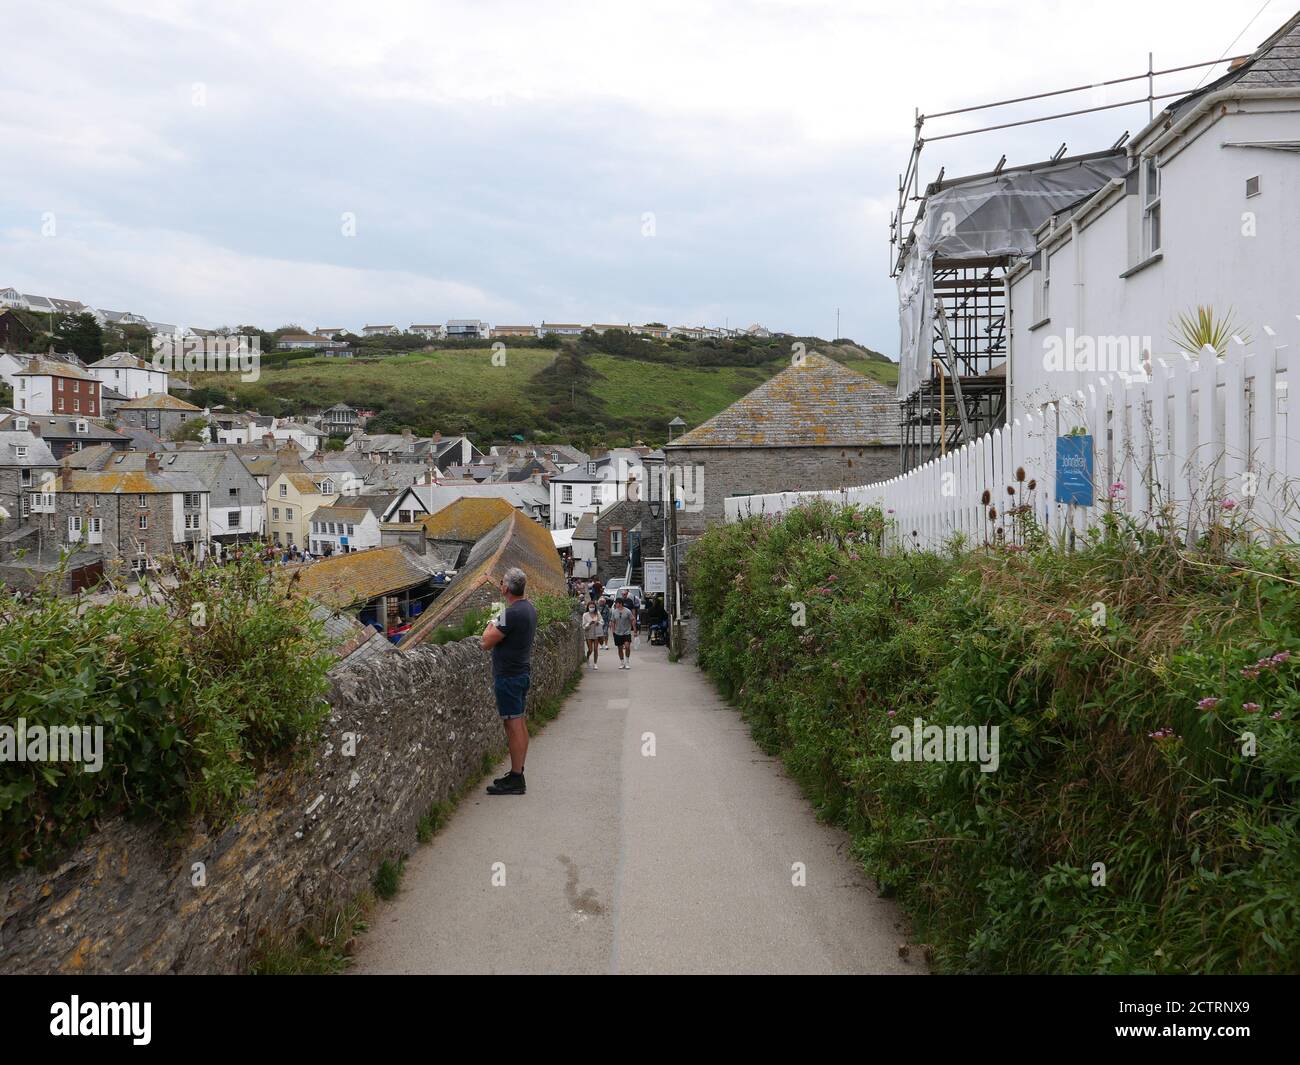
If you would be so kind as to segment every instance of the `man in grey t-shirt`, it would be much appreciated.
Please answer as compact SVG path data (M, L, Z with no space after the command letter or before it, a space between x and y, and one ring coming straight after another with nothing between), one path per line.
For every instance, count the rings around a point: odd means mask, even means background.
M512 768L506 776L494 780L486 791L493 795L522 795L526 793L524 765L528 744L526 720L526 698L530 682L531 653L537 625L537 615L533 604L524 597L526 576L520 568L511 568L504 574L500 587L507 605L499 617L487 624L480 645L492 653L493 685L499 714L505 730Z
M630 645L637 626L636 616L629 608L625 599L618 599L611 613L611 630L620 662L619 669L630 669Z

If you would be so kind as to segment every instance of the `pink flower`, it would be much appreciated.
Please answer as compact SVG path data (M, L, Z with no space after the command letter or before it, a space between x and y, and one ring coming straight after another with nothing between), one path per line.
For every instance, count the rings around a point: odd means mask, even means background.
M1126 490L1126 485L1121 481L1116 481L1111 486L1112 493L1117 492L1122 492Z
M1280 710L1274 712L1270 715L1271 719L1276 720L1280 720L1282 716L1282 712Z
M1246 712L1252 714L1258 712L1260 708L1259 704L1252 702L1247 702L1242 704L1242 709Z
M1242 676L1248 679L1256 679L1259 675L1259 669L1254 667L1246 667L1240 671Z
M1282 664L1289 660L1291 656L1291 652L1287 651L1282 651L1272 656L1271 661L1276 664Z
M1215 708L1221 700L1216 697L1207 697L1200 700L1197 704L1198 708L1202 710L1210 710Z
M896 716L896 710L890 710L886 712L888 717L892 718Z
M1149 737L1157 740L1163 740L1169 738L1177 738L1172 728L1166 726L1153 732L1148 734Z
M1225 511L1230 511L1236 508L1236 502L1232 499L1228 498L1221 501L1221 508Z

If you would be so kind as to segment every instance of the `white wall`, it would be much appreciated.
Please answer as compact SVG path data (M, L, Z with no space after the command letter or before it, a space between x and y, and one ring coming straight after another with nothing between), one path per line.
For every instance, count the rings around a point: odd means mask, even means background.
M1225 141L1300 140L1300 101L1252 103L1254 110L1226 115L1161 153L1162 259L1124 279L1119 275L1140 260L1140 194L1125 195L1082 230L1077 250L1071 238L1055 246L1051 264L1050 322L1034 331L1036 271L1021 273L1010 286L1012 417L1033 411L1098 381L1108 370L1059 370L1044 365L1049 344L1087 338L1120 349L1119 337L1149 339L1154 356L1176 352L1171 321L1200 304L1210 304L1220 316L1229 310L1260 346L1300 342L1300 292L1295 282L1296 240L1300 233L1300 166L1294 153L1263 149L1222 147ZM1260 176L1261 195L1246 198L1246 178Z

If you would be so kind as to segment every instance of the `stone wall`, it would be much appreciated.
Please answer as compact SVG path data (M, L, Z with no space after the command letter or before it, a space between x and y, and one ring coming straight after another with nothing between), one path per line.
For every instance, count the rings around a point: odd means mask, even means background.
M144 823L109 822L50 871L25 870L0 883L0 973L234 973L246 971L262 934L282 932L367 888L381 860L410 852L416 844L416 824L434 802L447 799L479 774L485 754L504 752L503 734L495 709L488 658L475 637L437 647L429 646L337 669L328 698L333 709L322 741L302 764L264 775L239 819L217 831L197 825L174 837ZM558 693L582 661L576 620L555 624L536 636L529 704ZM348 735L355 736L355 754L347 755Z

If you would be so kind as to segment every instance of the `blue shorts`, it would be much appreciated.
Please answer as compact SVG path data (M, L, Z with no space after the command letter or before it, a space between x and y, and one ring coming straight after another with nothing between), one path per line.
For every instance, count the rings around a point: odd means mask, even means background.
M494 691L499 715L504 721L524 717L526 696L530 683L530 677L527 673L515 676L494 678Z

